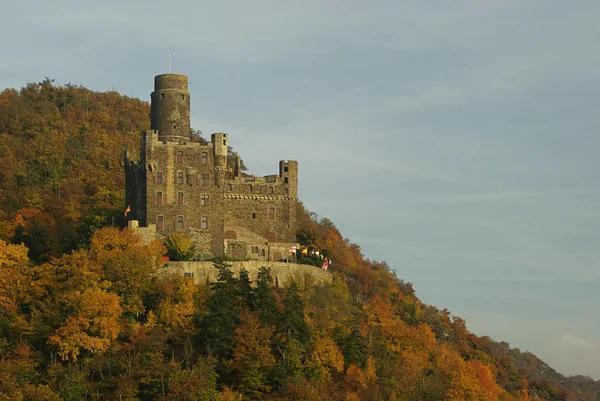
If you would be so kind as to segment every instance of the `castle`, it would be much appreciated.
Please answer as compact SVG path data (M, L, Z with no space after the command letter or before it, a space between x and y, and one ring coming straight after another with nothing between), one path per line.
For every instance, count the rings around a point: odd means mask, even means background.
M142 134L138 160L132 160L127 151L125 156L126 194L129 226L135 228L146 239L163 238L175 232L183 232L194 241L198 258L226 256L236 259L251 259L273 261L289 258L292 247L296 246L296 209L298 185L298 161L280 161L278 174L261 177L251 176L242 172L240 159L231 155L228 135L224 133L212 134L210 143L193 134L190 128L190 97L187 77L179 74L163 74L155 77L154 90L151 95L151 129Z

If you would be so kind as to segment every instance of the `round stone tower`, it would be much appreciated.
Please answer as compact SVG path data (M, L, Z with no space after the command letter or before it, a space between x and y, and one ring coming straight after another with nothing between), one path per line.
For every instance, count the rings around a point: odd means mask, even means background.
M163 74L155 76L154 90L151 95L151 129L158 131L158 136L159 140L168 141L174 141L190 138L190 96L188 90L188 76L177 74Z

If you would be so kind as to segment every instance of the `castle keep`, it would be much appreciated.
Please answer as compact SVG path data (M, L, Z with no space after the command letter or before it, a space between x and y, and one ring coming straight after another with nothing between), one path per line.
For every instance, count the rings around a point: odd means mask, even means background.
M251 259L277 261L290 256L290 248L296 245L296 210L298 179L298 163L294 161L279 161L279 173L262 177L251 176L242 172L240 158L231 156L228 135L224 133L213 133L209 143L192 134L190 127L190 97L187 77L179 74L163 74L155 77L154 90L151 95L151 130L144 132L141 139L139 160L131 160L129 154L125 154L126 200L129 209L129 227L136 227L144 238L163 238L175 232L183 232L193 240L199 257L227 256L238 259Z

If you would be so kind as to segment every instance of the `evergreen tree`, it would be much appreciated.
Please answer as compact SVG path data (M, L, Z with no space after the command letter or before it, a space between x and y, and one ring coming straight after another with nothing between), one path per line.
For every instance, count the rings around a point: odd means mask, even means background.
M298 285L295 281L292 281L290 285L286 290L283 302L284 306L284 312L280 327L280 332L289 339L296 339L302 344L306 345L309 341L310 337L308 326L305 320L304 313L305 304L300 292Z
M237 287L238 280L234 278L233 274L228 265L216 260L213 264L219 271L218 281L210 285L212 292L208 302L208 313L201 323L201 341L206 347L208 353L225 359L230 359L233 351L232 346L235 329L239 323L239 317L241 310Z
M280 320L280 316L281 314L277 306L277 302L272 287L273 280L272 278L270 269L262 266L259 271L256 284L256 288L254 290L254 304L260 320L263 325L275 326Z

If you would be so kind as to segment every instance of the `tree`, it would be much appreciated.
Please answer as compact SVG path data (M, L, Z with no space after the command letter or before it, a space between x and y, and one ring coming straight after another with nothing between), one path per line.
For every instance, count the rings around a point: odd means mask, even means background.
M242 313L240 325L235 329L233 359L228 363L227 368L233 375L235 384L234 388L241 393L248 399L253 400L260 400L264 399L264 395L270 391L269 378L271 370L275 364L275 360L270 347L273 329L269 327L262 327L255 313L246 310Z
M193 259L195 255L195 245L193 241L182 232L176 232L165 238L164 243L167 250L167 254L170 259L176 261L185 261Z
M284 309L279 330L284 336L298 340L302 344L307 344L310 337L308 326L305 319L304 312L305 305L301 295L300 290L296 282L292 281L288 288L286 289L283 301Z

